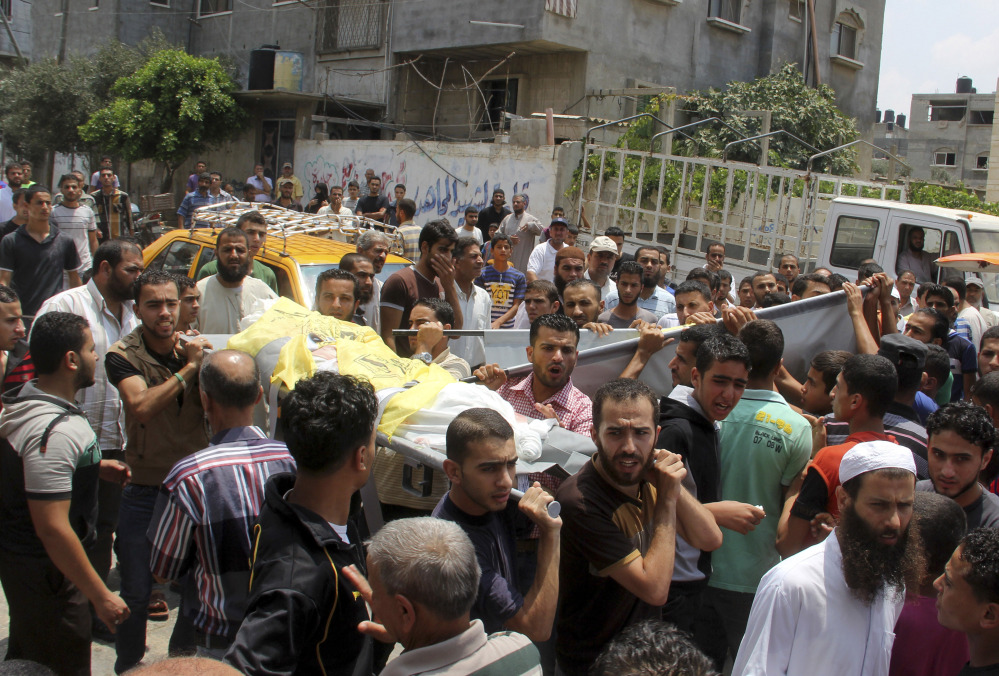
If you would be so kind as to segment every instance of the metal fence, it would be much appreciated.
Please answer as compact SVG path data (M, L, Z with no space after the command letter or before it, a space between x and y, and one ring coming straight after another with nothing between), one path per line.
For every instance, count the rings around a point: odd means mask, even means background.
M364 49L376 49L381 47L388 4L385 0L323 0L319 6L317 40L317 49L321 52L331 52Z
M838 196L866 197L905 202L905 186L864 181L836 175L823 174L700 157L679 156L586 143L580 172L573 183L581 190L581 202L590 223L601 232L612 226L620 226L629 237L667 246L676 254L702 256L707 242L724 242L728 251L727 260L751 267L770 265L784 252L794 252L802 259L813 259L817 254L829 201Z

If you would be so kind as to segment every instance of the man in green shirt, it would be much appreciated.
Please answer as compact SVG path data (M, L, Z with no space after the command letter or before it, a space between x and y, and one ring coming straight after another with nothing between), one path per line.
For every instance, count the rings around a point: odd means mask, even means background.
M694 628L694 640L715 662L720 673L729 650L734 660L745 630L755 593L762 575L781 560L776 549L777 525L788 488L796 476L801 473L811 456L811 426L775 391L774 381L781 369L784 339L780 328L772 321L760 319L746 323L738 336L749 350L751 366L747 387L741 399L728 416L720 422L721 472L721 497L726 501L734 501L761 507L766 516L754 526L749 521L739 530L723 529L723 545L712 553L712 572Z
M235 226L247 233L249 240L249 254L253 260L251 276L264 282L277 294L280 294L275 273L266 265L255 258L264 246L267 236L267 223L259 211L247 211L238 220ZM217 274L218 270L217 258L205 264L198 273L197 280Z

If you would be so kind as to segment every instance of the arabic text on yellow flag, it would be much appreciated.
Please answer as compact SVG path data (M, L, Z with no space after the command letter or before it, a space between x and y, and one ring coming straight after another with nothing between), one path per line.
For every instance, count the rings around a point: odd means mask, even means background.
M454 378L437 364L426 365L421 361L399 357L380 341L364 344L341 337L336 343L339 372L369 380L376 390L399 387L407 383L417 381L415 385L395 395L388 401L377 429L391 438L397 426L413 413L430 404L445 385L455 382Z
M300 379L310 377L317 369L306 338L311 335L318 345L336 344L339 373L368 380L376 390L401 387L412 382L416 384L393 396L385 407L378 430L391 437L397 426L413 413L431 403L445 385L456 381L437 364L426 365L420 361L400 357L390 350L373 330L310 311L288 299L282 297L248 329L230 338L228 347L246 352L254 356L264 347L275 340L291 337L282 348L270 379L271 385L291 389Z
M366 343L380 341L380 337L370 328L324 316L317 312L309 310L287 298L281 297L256 321L245 330L231 337L228 342L228 348L243 351L255 357L261 348L277 339L299 335L304 336L314 335L318 342L334 342L341 337L346 337Z

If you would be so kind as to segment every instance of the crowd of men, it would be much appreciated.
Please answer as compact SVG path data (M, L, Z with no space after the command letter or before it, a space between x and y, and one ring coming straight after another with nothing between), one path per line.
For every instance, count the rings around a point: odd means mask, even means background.
M253 258L268 236L263 216L251 211L216 236L217 263L194 280L143 269L141 250L121 235L102 235L63 212L84 209L79 177L60 180L60 212L44 186L21 187L25 216L0 243L0 342L4 366L0 418L0 577L11 613L7 660L33 660L61 674L89 674L92 638L114 641L117 674L143 666L147 623L170 615L158 584L175 583L184 591L169 652L214 660L247 674L716 674L730 664L734 674L999 674L999 462L993 455L999 398L999 329L975 279L926 279L923 270L896 270L894 280L873 261L862 264L854 281L821 269L805 273L793 254L735 284L725 269L725 245L708 244L704 264L673 285L668 250L648 244L623 255L624 232L608 227L582 251L561 209L544 226L519 193L507 211L502 189L481 212L467 211L458 230L442 219L415 226L416 204L397 192L394 233L365 230L351 253L317 279L314 310L342 321L371 326L394 352L489 387L525 418L546 419L593 442L595 454L573 476L517 475L518 451L513 427L492 408L465 409L446 427L444 471L435 473L422 498L402 489L403 459L376 444L379 403L370 383L322 370L300 381L280 405L280 433L271 438L253 422L263 391L256 361L240 351L215 349L202 334L234 333L256 300L275 298L273 272ZM841 290L858 349L815 353L803 383L784 368L785 336L756 310ZM640 330L636 353L621 373L588 396L572 383L582 330L602 334L628 327ZM448 337L449 329L527 328L528 375L513 378L489 360L480 336ZM669 391L662 397L641 375L678 326ZM394 218L374 175L367 196L334 203L370 218ZM359 494L373 482L386 526L368 534ZM387 254L398 243L414 263L380 282ZM190 208L214 183L200 171L185 202ZM118 595L106 586L114 559L121 579ZM102 166L97 179L114 188L113 169ZM277 200L296 200L286 181ZM920 261L916 237L908 258Z

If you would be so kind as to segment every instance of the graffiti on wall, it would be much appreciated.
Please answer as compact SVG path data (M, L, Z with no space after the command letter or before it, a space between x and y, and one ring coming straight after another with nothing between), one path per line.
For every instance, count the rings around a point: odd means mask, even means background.
M366 169L372 168L382 182L382 193L394 201L394 187L398 184L406 185L406 198L414 200L418 209L414 221L420 225L432 219L445 217L457 228L463 223L465 208L472 206L480 210L490 205L493 189L504 189L508 206L515 193L525 193L529 198L528 210L543 221L549 216L554 203L556 164L549 149L453 143L420 143L426 153L413 143L404 141L299 141L296 145L296 173L308 193L316 183L345 186L351 180L357 181L361 188L361 196L367 194L364 178Z

